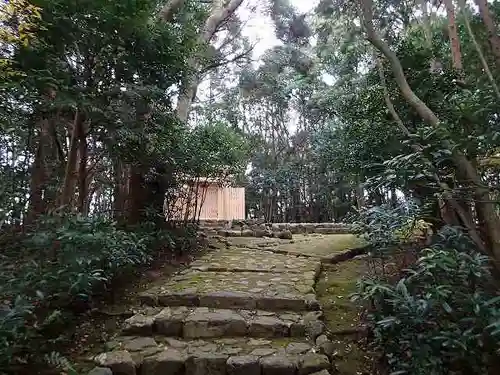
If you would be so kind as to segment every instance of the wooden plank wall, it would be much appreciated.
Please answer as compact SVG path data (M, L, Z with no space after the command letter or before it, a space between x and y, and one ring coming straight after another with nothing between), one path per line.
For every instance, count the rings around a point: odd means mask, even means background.
M205 197L202 196L202 190L201 188L198 198L198 210L201 204L200 220L245 220L245 188L221 187L212 185L207 188ZM177 220L183 220L183 213L179 212L176 216ZM179 202L179 207L181 207L183 203ZM193 204L191 210L194 208L194 202Z

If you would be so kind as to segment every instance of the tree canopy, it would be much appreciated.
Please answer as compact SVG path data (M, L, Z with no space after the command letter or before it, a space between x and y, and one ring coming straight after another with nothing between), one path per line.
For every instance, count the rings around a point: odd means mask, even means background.
M208 177L223 183L234 183L246 187L246 215L270 222L312 222L347 221L355 214L376 226L376 220L365 212L374 207L389 207L397 217L416 205L418 218L430 222L435 230L458 227L480 257L452 253L450 262L460 268L471 262L482 270L488 259L496 271L500 270L499 149L500 2L496 1L358 0L319 0L306 14L298 11L291 0L146 0L124 1L88 0L8 0L0 6L0 226L6 261L2 266L0 296L7 301L0 317L0 332L7 332L0 342L0 365L30 360L26 343L45 336L42 327L53 312L91 297L96 284L109 282L124 268L149 262L152 256L147 250L157 237L144 229L171 230L179 225L171 211L185 186L192 195L192 181ZM272 26L278 43L256 58L253 54L254 42L246 33L245 8L259 11ZM182 228L198 220L186 209ZM36 273L20 266L33 261ZM24 322L33 322L34 330L24 331ZM453 282L462 283L465 276L460 273ZM434 374L439 365L426 363ZM430 268L427 257L419 265ZM426 285L433 285L422 270ZM422 289L411 283L414 294Z

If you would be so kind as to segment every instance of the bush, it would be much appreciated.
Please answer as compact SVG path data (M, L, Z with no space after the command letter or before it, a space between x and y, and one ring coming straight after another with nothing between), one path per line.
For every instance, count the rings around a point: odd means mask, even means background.
M395 285L374 280L365 280L360 283L360 290L353 298L370 302L368 321L373 329L375 348L383 353L392 374L436 375L441 374L484 374L488 372L488 368L500 347L500 298L493 291L489 266L489 258L473 251L466 252L449 247L450 243L456 244L460 242L470 244L464 236L448 228L441 235L441 241L433 247L422 252L416 264ZM447 244L446 237L451 239Z
M411 203L400 204L395 207L388 205L377 206L361 210L357 215L353 223L353 230L369 244L373 248L381 250L389 249L408 241L412 239L416 231L428 229L422 222L416 219L417 209L415 205Z
M63 319L68 312L80 312L87 309L96 293L106 288L118 276L135 271L139 266L148 264L152 259L153 252L160 238L171 249L175 244L171 236L166 232L153 231L146 227L132 232L118 229L114 223L102 218L73 217L49 217L39 222L37 228L24 237L18 236L18 243L12 243L12 236L4 246L4 254L0 264L0 368L6 368L9 364L28 361L36 348L37 355L41 354L39 343L44 341L44 348L50 350L46 343L56 343L60 337L64 323Z
M372 277L381 278L385 280L398 278L402 270L415 262L420 245L430 239L430 224L418 218L419 208L411 201L394 206L386 205L377 206L361 210L353 221L354 232L367 243L370 250L368 259L368 270Z

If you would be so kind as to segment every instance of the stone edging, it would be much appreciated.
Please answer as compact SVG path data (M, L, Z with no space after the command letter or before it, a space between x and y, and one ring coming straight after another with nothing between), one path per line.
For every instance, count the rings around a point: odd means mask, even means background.
M316 258L320 259L321 263L335 264L349 260L357 256L364 255L370 250L370 246L358 247L354 248L343 251L339 253L336 253L329 256L322 256L300 252L278 249L271 247L265 247L253 246L251 247L245 247L245 248L258 251L267 251L279 254L294 256L300 256L308 258Z
M354 248L346 250L331 257L326 258L324 258L328 260L324 263L328 263L335 264L349 260L357 256L363 255L367 253L370 249L371 248L368 244L367 246L359 247Z
M200 223L200 229L227 237L272 237L286 239L290 239L292 234L310 234L314 233L321 234L348 234L352 233L352 229L350 225L343 223L256 223L252 221L225 221L227 222L215 221L211 222L207 221Z

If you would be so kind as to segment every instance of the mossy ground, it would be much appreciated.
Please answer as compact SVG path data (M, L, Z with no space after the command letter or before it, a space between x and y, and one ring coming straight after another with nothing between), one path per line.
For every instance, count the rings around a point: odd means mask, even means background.
M362 240L351 234L345 234L323 235L312 234L308 235L294 235L292 242L285 243L277 245L277 249L291 252L292 253L299 253L322 257L327 257L346 250L362 246L363 244Z
M349 296L356 291L356 284L358 279L364 272L367 263L362 259L354 259L333 265L325 265L316 289L327 318L329 329L333 331L338 331L355 328L359 323L358 316L358 307L350 300Z
M353 259L333 265L325 265L319 281L316 287L318 298L323 308L326 323L329 330L333 333L348 330L355 329L360 323L359 319L360 307L350 301L350 295L356 291L357 280L365 273L366 267L366 261L362 259ZM341 375L354 375L368 373L368 369L371 362L356 337L356 335L346 335L333 335L333 340L336 347L337 354L335 362Z

